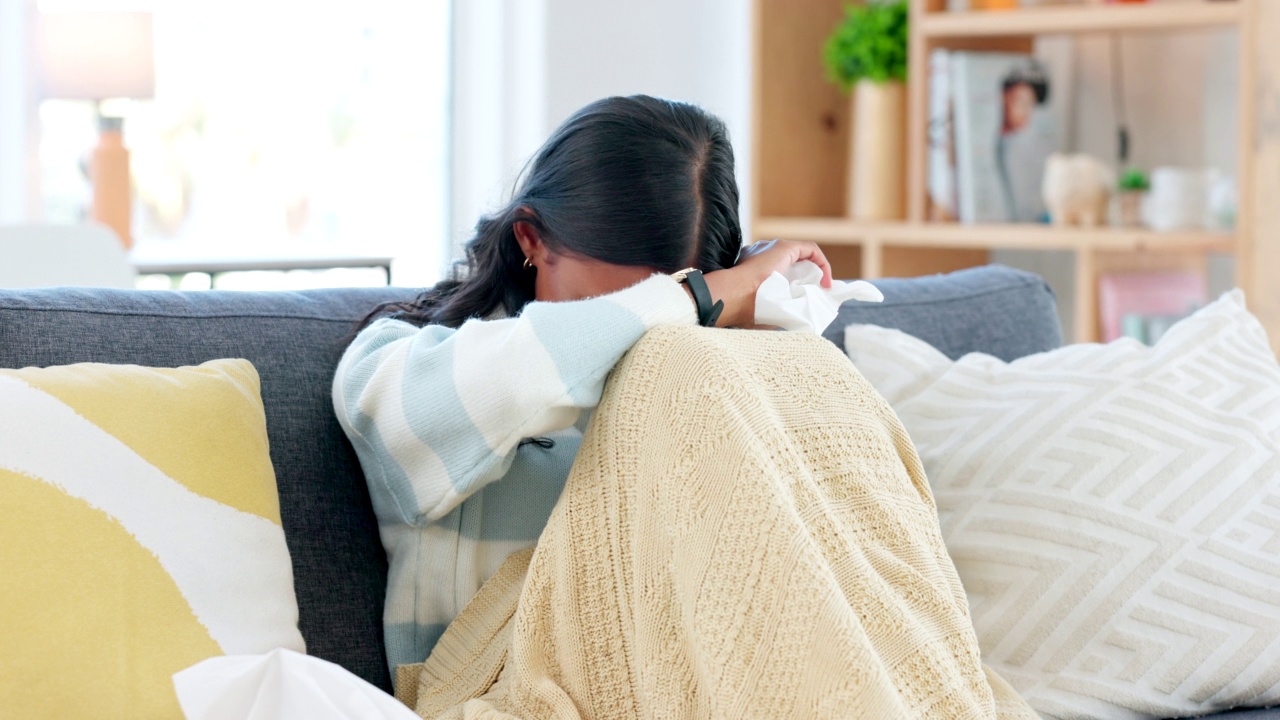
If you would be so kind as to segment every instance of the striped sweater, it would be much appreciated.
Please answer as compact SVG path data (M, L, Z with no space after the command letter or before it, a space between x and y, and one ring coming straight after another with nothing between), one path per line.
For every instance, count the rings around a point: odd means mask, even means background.
M333 390L334 411L355 448L367 480L390 565L384 620L387 656L393 674L397 665L424 661L445 628L511 553L535 544L565 483L591 409L598 403L608 373L645 331L658 324L695 324L695 307L684 290L668 276L657 275L620 292L576 302L532 302L515 318L469 321L459 328L414 325L393 319L379 319L361 332L346 351L337 368ZM548 438L552 443L520 443L527 438Z

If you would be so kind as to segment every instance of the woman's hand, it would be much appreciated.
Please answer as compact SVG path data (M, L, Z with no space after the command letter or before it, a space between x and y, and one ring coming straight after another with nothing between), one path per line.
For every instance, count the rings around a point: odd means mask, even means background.
M713 299L724 301L725 307L717 323L720 327L733 326L741 327L755 325L755 297L760 284L774 272L785 272L791 265L804 260L811 261L821 269L823 274L821 285L826 288L831 287L832 277L830 265L819 247L815 243L781 240L772 240L756 243L743 249L734 267L709 273L704 275Z

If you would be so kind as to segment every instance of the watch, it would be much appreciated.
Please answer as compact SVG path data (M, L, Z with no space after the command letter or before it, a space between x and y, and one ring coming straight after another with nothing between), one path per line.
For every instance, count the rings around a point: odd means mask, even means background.
M686 268L670 275L678 283L686 283L689 287L696 305L699 324L705 327L714 327L725 305L722 300L713 300L709 288L701 271L695 268Z

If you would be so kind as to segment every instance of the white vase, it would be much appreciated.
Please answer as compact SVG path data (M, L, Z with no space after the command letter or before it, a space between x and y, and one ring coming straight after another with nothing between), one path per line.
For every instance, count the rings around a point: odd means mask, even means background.
M1149 190L1144 211L1146 223L1155 230L1162 231L1201 229L1205 227L1208 213L1207 203L1210 177L1208 171L1167 167L1160 167L1152 170Z
M898 220L905 217L905 185L904 181L905 149L906 93L902 82L879 83L864 80L856 83L853 95L853 117L850 165L851 169L849 210L852 217L859 220Z

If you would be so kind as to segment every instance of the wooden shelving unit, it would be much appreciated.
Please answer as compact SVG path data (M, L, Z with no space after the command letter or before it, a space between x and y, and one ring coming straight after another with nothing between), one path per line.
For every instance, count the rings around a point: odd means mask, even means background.
M1171 4L1055 6L1036 7L1004 12L925 12L919 24L918 33L925 38L1003 37L1047 34L1194 29L1239 24L1242 6L1234 1Z
M1068 330L1078 340L1097 339L1096 278L1101 273L1129 270L1204 269L1208 253L1234 255L1237 280L1280 351L1280 44L1259 39L1280 37L1280 0L1190 0L1133 5L1067 5L1004 11L947 13L944 0L911 0L911 14L906 195L909 207L904 222L860 223L845 217L851 116L849 99L825 81L819 55L823 40L841 17L845 0L755 0L753 180L752 232L756 240L778 237L819 241L842 276L872 278L941 272L985 263L994 249L1067 250L1075 254L1075 327ZM1238 68L1240 95L1237 160L1240 203L1235 233L1194 232L1160 233L1146 230L1061 228L1044 225L964 225L928 222L926 182L927 60L933 48L1030 51L1036 36L1093 33L1175 32L1228 27L1240 34Z
M1143 229L1119 228L1062 228L1033 224L986 224L966 225L951 223L865 223L845 218L783 218L759 218L758 235L778 236L833 245L856 245L872 242L924 247L993 249L1150 252L1210 252L1229 253L1234 251L1234 235L1227 233L1204 231L1159 232Z

